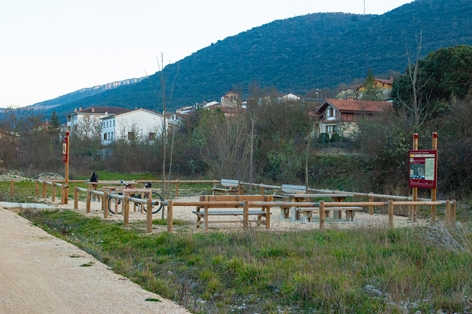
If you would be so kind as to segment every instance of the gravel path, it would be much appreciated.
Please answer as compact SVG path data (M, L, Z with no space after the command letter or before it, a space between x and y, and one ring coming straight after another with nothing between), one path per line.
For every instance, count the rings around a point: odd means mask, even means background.
M76 247L47 233L11 211L0 208L0 313L20 313L24 314L37 313L59 314L100 313L189 313L188 311L172 302L150 292L144 290L126 278L116 274L94 258ZM160 302L145 301L147 298L160 300Z

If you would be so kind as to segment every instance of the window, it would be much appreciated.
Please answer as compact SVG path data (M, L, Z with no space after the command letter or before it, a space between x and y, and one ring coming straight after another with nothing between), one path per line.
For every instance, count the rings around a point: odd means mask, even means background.
M327 110L327 117L333 117L334 115L334 109L332 107L328 107Z
M128 132L128 140L134 140L135 138L134 132Z
M150 132L149 135L149 140L155 140L155 137L156 133L152 132Z
M103 138L105 142L107 139L107 133L104 133L104 137Z
M115 120L113 120L113 127L115 127Z
M326 132L328 133L332 133L337 132L337 126L335 125L328 125L330 126L326 126Z

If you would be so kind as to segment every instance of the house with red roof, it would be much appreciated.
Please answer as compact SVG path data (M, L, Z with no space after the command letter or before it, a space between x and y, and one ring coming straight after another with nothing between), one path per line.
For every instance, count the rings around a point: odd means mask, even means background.
M315 113L318 117L318 121L315 123L314 130L316 136L322 133L327 133L331 138L334 133L338 134L342 136L347 137L357 130L357 123L362 119L370 119L374 116L386 112L392 108L392 103L385 101L372 101L352 100L326 99L321 107L318 108Z

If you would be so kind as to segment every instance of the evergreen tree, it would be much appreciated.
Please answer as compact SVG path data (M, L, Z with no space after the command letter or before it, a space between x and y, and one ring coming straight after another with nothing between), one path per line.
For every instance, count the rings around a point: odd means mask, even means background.
M382 101L381 90L375 86L375 79L371 70L372 69L369 69L364 86L365 90L361 93L360 97L362 100L373 101Z
M54 130L58 130L60 127L60 122L57 114L55 110L54 110L51 115L50 122L51 128Z

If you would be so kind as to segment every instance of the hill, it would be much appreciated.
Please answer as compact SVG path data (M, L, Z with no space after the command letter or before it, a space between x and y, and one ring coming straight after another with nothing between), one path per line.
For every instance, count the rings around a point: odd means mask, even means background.
M274 87L281 92L302 95L314 88L334 88L340 83L348 83L357 78L364 78L369 68L377 75L404 71L407 64L407 46L414 57L417 45L416 36L422 32L422 56L437 49L461 44L472 45L472 0L417 0L381 15L360 15L337 13L317 13L272 22L217 42L175 63L165 67L164 73L169 79L166 88L170 87L172 81L176 75L172 101L168 102L168 110L202 101L217 100L228 91L235 90L247 97L249 85L255 82L262 87ZM69 112L78 107L103 106L141 107L161 111L159 72L135 84L120 87L64 104L56 108L58 113Z

